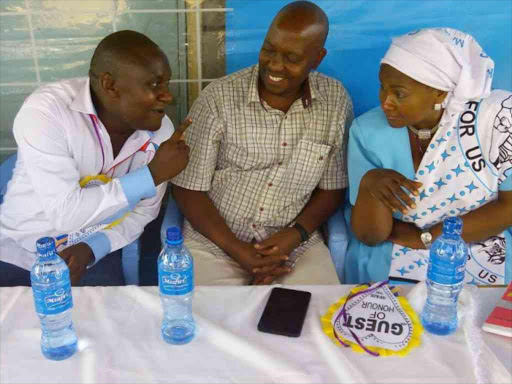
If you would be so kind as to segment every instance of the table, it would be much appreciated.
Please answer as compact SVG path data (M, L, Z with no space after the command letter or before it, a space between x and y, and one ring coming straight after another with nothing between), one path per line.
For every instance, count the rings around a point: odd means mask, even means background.
M358 354L334 344L321 330L320 319L329 306L350 290L351 286L297 286L289 288L308 290L313 294L301 338L291 338L257 332L256 326L272 287L197 287L194 302L194 311L198 329L195 339L189 344L181 346L168 345L162 340L160 332L162 313L157 287L93 287L73 288L74 306L73 317L79 340L78 352L68 360L57 362L45 360L40 351L40 326L35 313L31 289L26 287L0 288L0 383L218 383L222 382L245 383L322 383L326 382L407 383L465 383L476 382L473 360L462 329L445 338L424 333L422 345L406 357L375 357L365 354ZM479 359L487 370L491 382L512 382L512 339L483 332L486 348ZM483 319L489 314L505 288L479 289L478 301L481 305Z

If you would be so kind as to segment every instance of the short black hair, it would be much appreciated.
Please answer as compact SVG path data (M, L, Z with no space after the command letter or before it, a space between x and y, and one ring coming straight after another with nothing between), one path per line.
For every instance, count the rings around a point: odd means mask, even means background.
M91 79L91 83L95 82L101 73L107 72L114 76L118 75L121 66L130 65L139 65L147 52L156 51L163 53L156 43L143 34L135 31L127 30L117 32L113 33L104 38L98 45L91 60L89 75Z

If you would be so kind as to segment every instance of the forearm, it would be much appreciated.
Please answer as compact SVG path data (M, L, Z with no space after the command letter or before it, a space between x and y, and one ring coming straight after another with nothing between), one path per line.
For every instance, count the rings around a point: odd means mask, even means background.
M188 220L194 229L204 236L212 241L229 255L233 255L235 252L234 248L239 242L239 241L229 227L209 197L206 192L186 189L172 184L172 190L173 196L181 211Z
M351 228L357 238L366 245L373 246L386 240L390 235L393 228L393 218L391 210L365 190L364 190L361 185L354 208L352 209L351 224Z
M63 233L72 232L93 225L105 222L118 217L134 207L140 200L153 197L156 191L151 175L147 167L142 167L110 182L99 174L100 169L90 170L90 179L98 179L88 185L88 177L84 178L80 171L80 161L88 161L89 165L95 164L95 153L91 152L87 160L77 160L76 155L69 146L70 132L65 126L60 115L37 109L32 106L24 106L17 117L13 131L18 145L18 157L23 159L26 173L24 181L32 186L39 204L56 230Z
M485 240L492 236L500 233L512 226L512 192L501 192L498 199L467 214L461 217L463 221L463 230L462 237L467 243L471 243ZM425 247L420 238L421 230L413 224L394 220L393 229L391 234L388 240L395 243L408 247L416 249L424 249ZM441 235L443 223L440 222L428 229L435 239ZM492 217L492 221L488 219Z
M154 185L147 167L143 167L105 184L82 187L76 182L69 182L65 180L54 180L56 185L48 188L55 190L55 196L49 196L49 191L41 191L39 187L35 187L36 194L40 199L49 219L57 230L64 232L70 232L97 224L115 221L134 209L137 204L143 200L153 198L156 194L157 190Z
M345 193L345 189L339 190L325 190L318 188L313 193L310 199L296 219L296 222L302 225L308 233L312 233L326 221L336 210L343 202Z

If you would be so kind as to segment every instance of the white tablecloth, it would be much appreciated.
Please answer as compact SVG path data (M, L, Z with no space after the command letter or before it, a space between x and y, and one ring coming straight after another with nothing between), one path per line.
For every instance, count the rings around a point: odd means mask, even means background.
M123 287L95 287L73 288L74 307L73 317L79 340L79 351L68 360L57 362L45 360L40 351L40 328L30 288L0 288L0 383L218 383L222 382L241 383L324 383L328 382L403 383L470 383L476 381L472 359L463 331L459 329L453 336L441 337L424 333L421 346L405 357L374 357L337 346L322 332L320 318L334 302L349 291L350 286L315 286L289 287L311 291L312 298L301 338L291 338L257 332L257 324L272 287L197 287L194 302L194 312L199 332L191 343L181 346L168 345L162 340L160 330L162 312L157 287ZM512 383L512 339L485 333L484 340L489 347L482 356L483 362L489 371L491 382ZM488 315L505 289L480 289L481 296L478 300Z

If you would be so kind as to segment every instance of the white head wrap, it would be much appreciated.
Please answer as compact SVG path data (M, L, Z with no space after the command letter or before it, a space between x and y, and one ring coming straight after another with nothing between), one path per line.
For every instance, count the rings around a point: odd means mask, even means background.
M494 62L482 49L473 37L457 30L448 28L437 28L435 29L424 29L393 38L392 43L381 62L390 65L401 72L417 81L430 87L449 92L443 103L445 111L440 126L450 126L467 101L489 97L494 68Z

